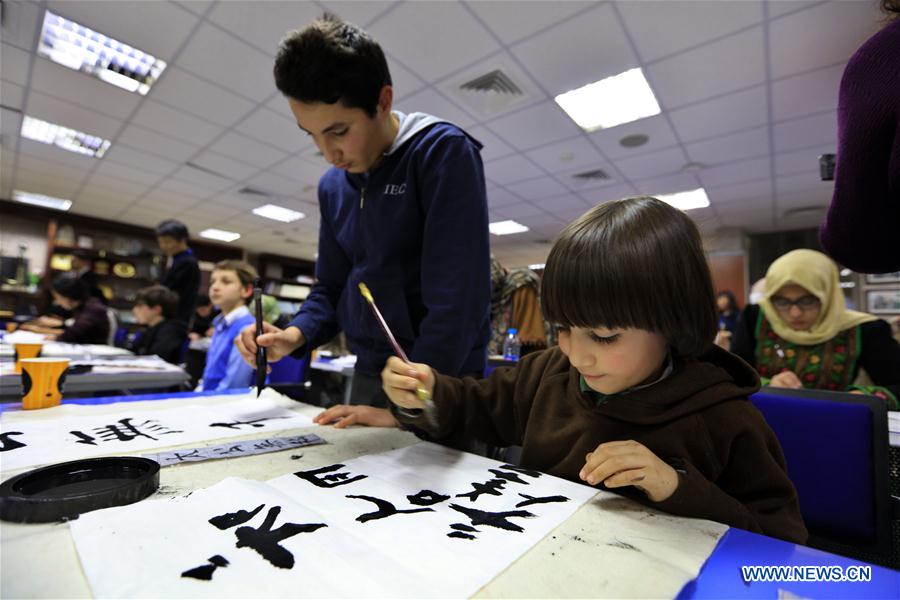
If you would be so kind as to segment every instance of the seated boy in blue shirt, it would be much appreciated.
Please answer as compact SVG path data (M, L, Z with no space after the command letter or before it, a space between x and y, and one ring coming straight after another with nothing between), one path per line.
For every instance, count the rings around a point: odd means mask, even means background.
M242 328L255 323L255 319L247 308L246 304L252 296L253 282L257 276L256 270L245 262L234 260L224 260L216 264L210 279L209 296L212 302L221 312L213 321L214 331L207 354L206 364L200 387L203 391L245 387L252 385L254 370L242 358L233 341L239 335Z

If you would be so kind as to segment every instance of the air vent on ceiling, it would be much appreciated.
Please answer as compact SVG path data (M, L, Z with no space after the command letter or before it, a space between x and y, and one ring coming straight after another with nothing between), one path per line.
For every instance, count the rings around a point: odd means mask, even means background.
M271 194L262 190L247 186L246 186L237 191L240 194L245 195L249 195L263 197L267 198L271 196Z
M576 179L587 180L603 180L610 179L608 173L601 169L597 169L578 173L571 176Z
M522 91L502 70L496 69L461 85L459 89L480 92L494 92L519 96L524 95Z

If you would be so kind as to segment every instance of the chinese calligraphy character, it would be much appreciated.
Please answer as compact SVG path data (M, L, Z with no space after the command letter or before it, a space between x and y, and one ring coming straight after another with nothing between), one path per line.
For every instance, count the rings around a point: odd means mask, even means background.
M344 464L336 464L311 470L294 472L294 475L300 478L308 481L318 487L329 488L349 484L362 479L367 478L367 475L358 475L350 478L348 473L335 473L327 475L321 475L331 471L335 471L344 467Z
M498 470L496 469L489 469L489 472L493 473L497 477L504 480L521 484L528 485L530 484L526 481L522 480L517 474Z
M261 556L275 567L289 569L294 566L294 557L288 550L278 544L279 542L301 533L313 532L323 527L328 527L325 523L298 524L294 523L286 523L273 531L272 526L281 510L280 505L270 508L264 521L258 529L247 526L240 527L234 532L238 540L236 547L248 547L254 550Z
M18 448L25 447L27 444L11 438L10 436L17 435L23 435L23 432L13 431L10 432L0 433L0 452L10 451Z
M551 503L565 502L569 501L569 498L561 495L544 497L535 497L520 493L519 495L527 500L525 500L516 504L516 508L520 508L534 504Z
M232 429L240 429L242 425L248 425L255 428L264 427L263 421L290 418L286 416L282 416L280 417L267 417L245 421L237 421L226 423L216 422L209 425L211 427L220 427Z
M456 497L467 497L474 502L480 495L485 494L500 496L502 495L501 491L507 483L504 479L492 479L482 484L482 483L475 482L471 484L474 488L472 492L457 495Z
M411 504L414 504L420 506L429 506L440 503L450 498L450 496L444 495L428 490L423 490L413 495L407 495L407 498Z
M400 510L396 508L393 504L385 500L365 495L347 495L346 498L365 500L374 503L378 509L374 512L364 514L356 518L356 520L363 523L372 520L382 519L397 514L404 513L435 512L432 508L424 508Z
M125 442L130 441L138 437L143 437L153 440L158 440L141 429L146 430L157 435L163 435L184 432L180 430L172 430L164 426L155 420L146 420L139 424L132 424L132 418L124 418L111 425L94 429L95 436L78 431L69 432L79 438L76 443L95 445L98 438L103 442L115 440Z
M209 564L200 566L183 572L180 576L184 577L198 579L208 581L212 579L213 574L218 567L226 567L229 565L229 561L220 555L216 555L207 559Z
M535 516L534 514L524 510L510 511L493 513L493 512L482 511L474 508L469 508L454 504L450 504L451 508L468 516L472 526L484 525L511 531L519 532L524 531L522 527L507 520L514 517L530 518Z

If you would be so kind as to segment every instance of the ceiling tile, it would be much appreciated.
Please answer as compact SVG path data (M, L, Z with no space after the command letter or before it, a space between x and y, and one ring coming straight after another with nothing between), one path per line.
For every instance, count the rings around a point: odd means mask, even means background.
M791 152L780 153L775 156L775 172L777 176L791 175L801 173L814 172L818 175L819 169L818 162L818 157L823 154L836 152L834 144L826 144Z
M315 163L310 162L304 159L294 156L283 162L269 169L269 170L288 178L310 185L317 185L319 180L325 173L330 166L322 159Z
M520 203L523 199L503 187L495 187L487 192L488 205L491 210Z
M94 172L88 179L85 184L85 188L89 188L95 190L107 190L112 193L123 199L131 200L148 191L149 186L145 184L140 184L117 177L111 177L102 173Z
M241 181L257 173L259 169L246 163L209 151L205 151L193 158L191 162L194 164L226 176L235 181Z
M837 108L838 92L844 65L839 65L772 82L773 115L776 121L810 114Z
M762 6L761 2L657 1L621 2L617 4L625 25L633 40L643 61L650 62L730 33L762 21ZM666 23L664 32L660 31L660 23Z
M521 155L518 154L492 161L485 164L485 174L487 178L502 185L532 178L541 173L540 169Z
M126 120L142 100L142 96L117 88L85 73L66 68L43 58L36 58L33 72L32 89L47 93L93 111L105 114L121 120Z
M461 4L448 2L429 2L425 3L407 3L401 4L369 28L369 32L381 45L383 49L426 81L436 81L454 70L462 67L499 49L498 45L481 24L476 21Z
M301 2L287 2L267 0L255 0L251 2L219 2L207 16L207 20L217 24L272 57L276 55L279 42L289 31L301 28L321 15L322 10L313 3Z
M25 87L10 82L4 81L0 85L0 104L5 107L20 111L24 108L25 91Z
M196 15L173 3L150 0L134 0L127 2L100 2L88 0L52 0L49 4L50 10L118 41L170 62L173 54L181 45L188 36L197 21Z
M5 43L30 51L35 46L35 37L38 33L38 28L42 22L44 12L38 2L14 0L3 2L2 28L0 35Z
M836 146L837 130L837 121L835 113L826 113L775 124L774 128L775 148L776 152L783 152L818 145L830 144Z
M133 118L132 122L165 135L191 143L202 146L207 144L222 133L222 127L208 122L148 99L142 105Z
M175 65L165 71L150 93L151 98L175 108L221 125L230 126L253 109L253 103L230 92L217 85L214 85L180 69Z
M695 189L698 187L698 182L692 174L679 173L668 176L644 179L634 182L634 185L640 194L654 196L675 193Z
M671 120L682 141L688 142L767 124L768 120L766 86L761 85L750 89L722 96L717 98L688 105L670 112Z
M172 0L178 5L198 15L203 15L212 4L214 4L214 0L177 0L179 1Z
M85 155L68 151L54 145L46 144L26 139L21 139L19 149L20 155L27 155L42 159L57 164L66 165L76 169L83 173L87 173L98 165L98 159ZM46 170L45 175L54 171Z
M268 143L288 152L296 152L310 146L307 136L299 128L295 122L289 120L266 108L259 108L236 126L236 130L258 140Z
M677 140L672 129L664 115L659 115L607 129L602 129L589 134L591 139L609 159L624 158L666 148L677 144ZM647 135L649 139L647 143L638 147L630 148L623 146L619 143L624 137L636 134L642 134Z
M735 206L739 211L755 203L763 203L767 206L771 206L772 194L771 179L765 178L759 180L724 186L711 186L705 188L712 204L718 207L725 205Z
M112 145L108 152L103 156L103 161L121 164L131 168L141 169L149 173L154 173L160 175L166 175L174 171L179 164L173 161L137 150L121 144Z
M779 0L781 1L768 2L768 11L770 19L774 19L786 13L796 12L822 3L822 0Z
M484 126L478 126L467 130L469 134L483 144L481 151L482 158L485 162L508 155L516 151Z
M775 179L776 187L776 191L779 196L786 194L790 194L804 192L819 194L827 194L829 199L833 193L834 187L833 182L829 181L823 181L819 178L817 170L814 172L804 173L779 177Z
M579 209L583 212L589 209L587 202L578 194L569 192L558 196L547 198L541 203L544 210L554 216L561 211L575 209Z
M490 129L508 143L521 150L526 150L578 135L582 130L569 118L555 102L548 101L541 104L515 112L491 121L488 125Z
M367 26L374 18L382 13L396 3L380 0L336 0L334 1L321 1L317 3L324 6L331 11L344 20L362 27Z
M603 157L584 135L579 135L575 137L540 147L525 153L527 157L539 165L549 173L558 173L574 171L578 172L599 168L607 163Z
M446 120L460 127L465 128L475 123L475 119L432 88L428 88L408 96L394 105L396 109L407 114L413 112L424 112Z
M22 113L16 111L9 108L4 104L4 108L0 108L0 132L3 136L3 147L11 150L15 150L15 143L20 134L22 121L24 117Z
M568 18L572 15L591 6L594 2L574 1L560 2L553 0L528 0L524 1L494 0L480 0L469 5L493 32L506 44L510 44Z
M127 126L120 135L116 142L166 158L180 162L185 161L196 153L197 147L170 137L158 134L148 129L133 124Z
M747 31L655 63L647 68L648 79L661 105L671 109L716 95L723 94L764 82L765 76L762 27L753 27Z
M156 190L169 193L184 198L190 198L194 199L194 203L200 202L203 198L209 197L212 193L207 187L197 184L170 177L161 182L156 188Z
M875 2L826 2L807 10L772 21L769 27L769 36L772 60L772 77L778 78L804 71L847 61L860 45L878 29L878 10Z
M635 190L629 185L619 184L582 192L580 194L581 198L586 202L587 209L609 201L632 197L636 195Z
M0 45L0 76L3 80L12 82L23 86L27 84L28 74L28 68L31 57L28 53L18 48L2 42Z
M770 158L767 156L762 158L743 160L724 165L706 168L697 173L705 186L720 186L741 183L770 177Z
M161 174L149 172L145 170L126 166L125 165L113 162L101 161L101 163L94 172L97 174L115 178L141 185L152 185L158 182L162 178Z
M707 165L714 165L752 157L758 157L769 154L769 132L767 126L685 145L691 160Z
M210 149L221 154L260 168L265 168L287 157L287 155L282 151L232 131L230 131L210 145Z
M190 183L203 187L211 193L218 193L232 186L235 182L230 173L221 173L216 170L209 169L200 165L196 165L192 162L187 163L172 175L172 177Z
M272 75L273 59L255 48L208 24L202 24L177 59L178 64L181 68L215 82L224 87L245 97L259 101L269 97L276 89ZM218 5L224 6L232 3Z
M92 135L113 140L123 123L106 115L83 108L71 102L52 97L32 90L28 96L27 105L27 112L29 116L74 129Z
M401 101L408 95L415 92L427 84L423 80L408 69L402 66L391 55L386 55L394 92L394 103ZM287 110L287 106L286 102L283 98L281 102L285 104L285 110ZM293 121L293 117L288 109L288 115Z
M567 193L567 189L550 176L541 176L536 178L516 183L508 184L507 189L524 199L530 201L537 201Z
M672 148L635 157L616 160L615 164L626 177L631 180L652 178L661 175L679 172L687 160L681 148Z
M638 66L638 59L631 50L626 37L619 24L613 9L606 3L513 46L511 50L527 67L533 76L552 97Z
M296 180L288 178L278 174L267 171L259 174L247 180L246 184L251 187L274 195L285 196L299 196L304 185ZM317 191L313 185L313 189L306 193L315 196Z

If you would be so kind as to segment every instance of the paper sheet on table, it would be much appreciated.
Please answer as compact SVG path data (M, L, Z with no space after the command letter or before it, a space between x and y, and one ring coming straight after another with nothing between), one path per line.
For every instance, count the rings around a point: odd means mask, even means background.
M129 454L145 450L171 447L202 441L209 441L313 426L312 419L290 409L295 403L267 387L258 399L253 392L247 394L222 396L221 403L167 405L165 400L120 403L94 406L66 405L35 411L4 412L0 417L0 469L4 471L97 456Z
M80 558L95 597L209 597L285 596L296 597L466 597L476 592L596 494L592 488L428 443L283 476L263 483L232 478L186 497L153 501L86 514L70 524ZM492 492L477 493L474 484L485 484ZM404 511L381 517L393 510Z

